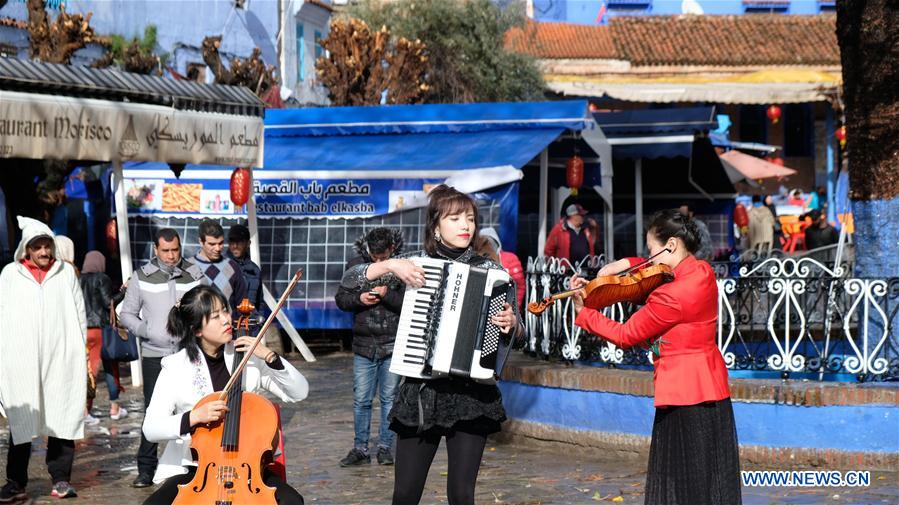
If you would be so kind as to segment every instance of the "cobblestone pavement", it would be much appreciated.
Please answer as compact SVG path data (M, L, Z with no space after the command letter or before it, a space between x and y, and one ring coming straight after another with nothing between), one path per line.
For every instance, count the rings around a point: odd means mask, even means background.
M288 480L304 495L307 504L389 504L392 492L393 467L374 464L351 468L339 468L337 463L352 446L353 432L351 354L339 353L319 357L316 363L294 361L310 381L310 398L298 404L281 406L287 444ZM477 504L544 504L643 503L645 457L615 457L586 450L517 439L510 441L492 440L488 442L477 488ZM153 491L131 489L130 483L136 475L135 458L143 406L138 389L129 388L123 396L124 405L133 415L115 422L108 417L108 403L105 386L101 386L93 413L101 419L100 425L87 428L87 439L78 442L73 480L81 498L71 501L101 505L138 504ZM743 501L746 505L798 504L899 504L899 474L874 472L870 488L744 488ZM56 502L49 495L51 484L45 468L43 443L36 441L30 468L31 481L28 487L31 504ZM431 469L422 504L445 504L446 456L442 447ZM0 420L0 460L4 461L9 432L5 420ZM378 414L376 405L372 433L377 435ZM5 481L4 466L0 471L0 482Z

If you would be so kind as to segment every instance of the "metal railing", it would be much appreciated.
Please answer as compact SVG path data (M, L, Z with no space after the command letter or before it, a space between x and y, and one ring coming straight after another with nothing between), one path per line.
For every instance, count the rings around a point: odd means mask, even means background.
M850 374L860 381L899 380L899 338L896 327L899 322L899 278L859 278L850 276L850 262L828 267L814 256L788 257L775 253L747 255L725 263L713 263L718 285L717 345L729 369L771 373L782 376L796 375L821 380L836 378L836 374ZM524 350L536 356L609 365L650 366L653 354L642 348L623 349L589 334L573 324L575 316L571 299L554 303L542 316L525 313L527 337ZM576 271L590 279L604 263L603 257L589 257L575 266L563 259L543 257L527 259L527 301L538 300L569 288L569 279ZM609 318L622 323L639 307L620 302L601 311Z

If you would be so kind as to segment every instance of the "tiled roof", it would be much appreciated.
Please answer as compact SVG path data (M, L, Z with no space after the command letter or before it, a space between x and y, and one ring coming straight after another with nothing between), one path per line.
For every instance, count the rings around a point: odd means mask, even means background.
M626 59L634 65L704 65L727 66L766 65L840 65L839 52L835 32L835 15L796 16L758 14L735 16L620 16L612 18L608 26L594 26L559 23L528 23L525 29L511 29L506 36L506 48L546 59L576 58L587 59Z
M524 27L517 27L507 31L505 39L505 46L512 51L531 55L539 58L562 59L566 58L577 59L613 59L617 57L608 26L596 26L565 23L552 23L528 21Z
M183 81L120 71L113 69L97 69L72 65L51 64L12 58L0 58L0 90L19 91L133 102L170 106L175 109L264 117L264 103L247 87L213 84L202 84L191 81Z
M839 65L840 61L835 31L835 17L831 15L803 16L759 15L736 16L675 16L617 17L612 19L610 25L616 49L635 65L726 65L730 66L751 65Z

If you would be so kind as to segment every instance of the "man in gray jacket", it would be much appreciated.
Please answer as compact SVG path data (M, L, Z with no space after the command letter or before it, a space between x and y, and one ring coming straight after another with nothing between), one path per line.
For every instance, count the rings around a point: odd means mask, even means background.
M167 332L166 326L170 310L187 290L201 284L209 284L203 272L194 264L182 257L180 237L174 229L160 229L154 239L154 258L148 263L135 271L129 281L122 307L120 320L123 326L140 339L141 351L141 364L145 405L149 405L156 382L160 372L162 358L177 351L178 340ZM151 487L158 462L157 450L158 444L149 442L142 433L137 459L139 476L131 483L133 487Z

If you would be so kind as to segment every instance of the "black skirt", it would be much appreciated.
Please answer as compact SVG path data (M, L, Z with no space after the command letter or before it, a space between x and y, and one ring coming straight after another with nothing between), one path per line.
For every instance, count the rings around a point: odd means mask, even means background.
M703 403L698 405L657 408L654 421L646 485L645 505L741 505L741 490L738 445L732 406L730 398L718 401Z
M433 434L445 435L455 430L486 435L500 431L500 425L506 418L500 391L496 385L479 383L469 380L454 378L444 378L432 380L405 378L398 388L390 415L390 429L402 436L408 436L418 433L429 432Z

